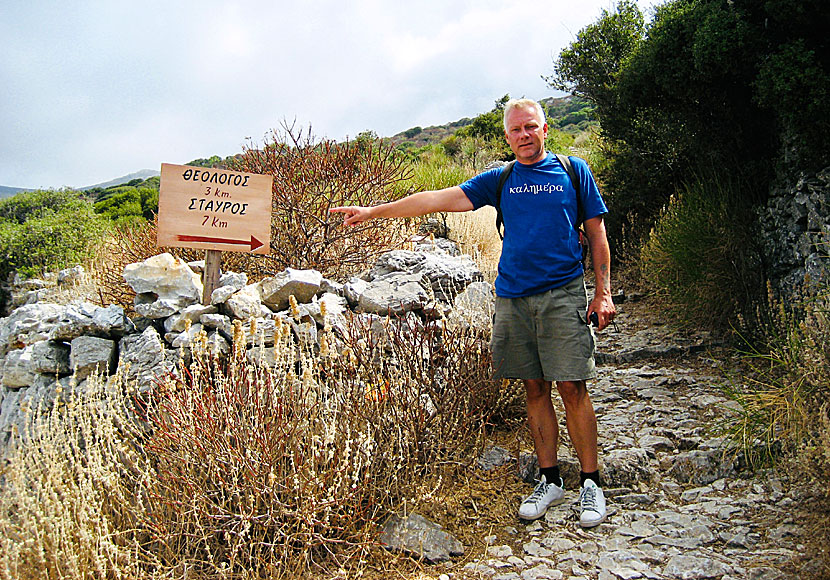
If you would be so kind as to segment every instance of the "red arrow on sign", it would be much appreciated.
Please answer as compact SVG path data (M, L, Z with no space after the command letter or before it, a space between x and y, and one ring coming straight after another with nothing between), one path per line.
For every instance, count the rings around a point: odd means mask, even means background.
M250 245L250 251L254 251L263 245L263 243L251 234L250 240L241 240L221 238L201 236L183 235L176 235L177 240L184 242L194 242L217 243L225 244Z

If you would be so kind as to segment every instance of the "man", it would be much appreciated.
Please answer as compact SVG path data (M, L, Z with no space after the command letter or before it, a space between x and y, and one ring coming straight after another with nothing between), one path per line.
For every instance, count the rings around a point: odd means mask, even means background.
M565 169L544 147L548 129L543 110L535 101L523 99L507 102L504 112L505 137L518 162L503 187L501 202L504 225L504 240L495 285L497 297L491 348L497 377L522 379L526 390L528 422L535 444L541 474L533 492L520 504L519 517L528 521L542 517L550 506L565 500L557 456L559 439L558 422L550 394L554 382L565 407L567 429L581 465L580 526L588 528L605 520L606 508L598 470L597 423L585 380L595 377L593 331L587 322L595 313L598 331L604 329L615 316L610 283L610 255L603 219L606 209L587 163L575 157L571 161L580 181L584 222L596 278L596 292L589 305L584 285L581 248L578 230L576 192ZM496 205L500 168L483 173L455 187L416 193L397 201L372 207L341 207L330 210L345 213L344 225L352 225L373 218L412 217L435 212L474 210L484 205Z

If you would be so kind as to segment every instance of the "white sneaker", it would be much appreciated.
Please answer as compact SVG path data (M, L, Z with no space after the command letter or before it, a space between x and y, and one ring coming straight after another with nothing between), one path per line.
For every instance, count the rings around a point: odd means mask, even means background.
M551 483L547 483L544 474L537 484L534 490L521 504L518 512L519 518L526 520L534 520L542 517L550 506L561 503L564 499L564 491L561 487Z
M589 528L594 527L606 520L606 502L601 488L599 488L593 480L587 479L584 483L580 495L580 526L583 528Z

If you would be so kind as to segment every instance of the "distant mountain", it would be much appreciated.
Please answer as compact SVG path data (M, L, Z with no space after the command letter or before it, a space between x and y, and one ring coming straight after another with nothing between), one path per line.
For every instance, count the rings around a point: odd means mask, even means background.
M108 187L124 184L137 179L143 180L152 177L160 175L160 171L156 170L145 169L106 182L74 189L85 191L96 188L106 189ZM0 199L10 197L19 193L29 191L34 191L34 189L17 187L0 186Z
M160 175L160 171L156 170L145 169L105 182L80 188L81 191L97 188L105 189L110 187L124 184L137 179L143 180L152 177Z
M10 197L18 193L28 191L32 191L31 189L21 188L18 187L0 186L0 199Z

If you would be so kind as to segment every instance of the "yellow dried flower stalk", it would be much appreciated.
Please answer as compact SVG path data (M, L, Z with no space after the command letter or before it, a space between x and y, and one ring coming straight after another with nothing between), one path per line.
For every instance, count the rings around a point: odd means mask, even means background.
M299 319L300 315L299 306L297 300L293 294L289 296L289 303L291 316L296 319Z

